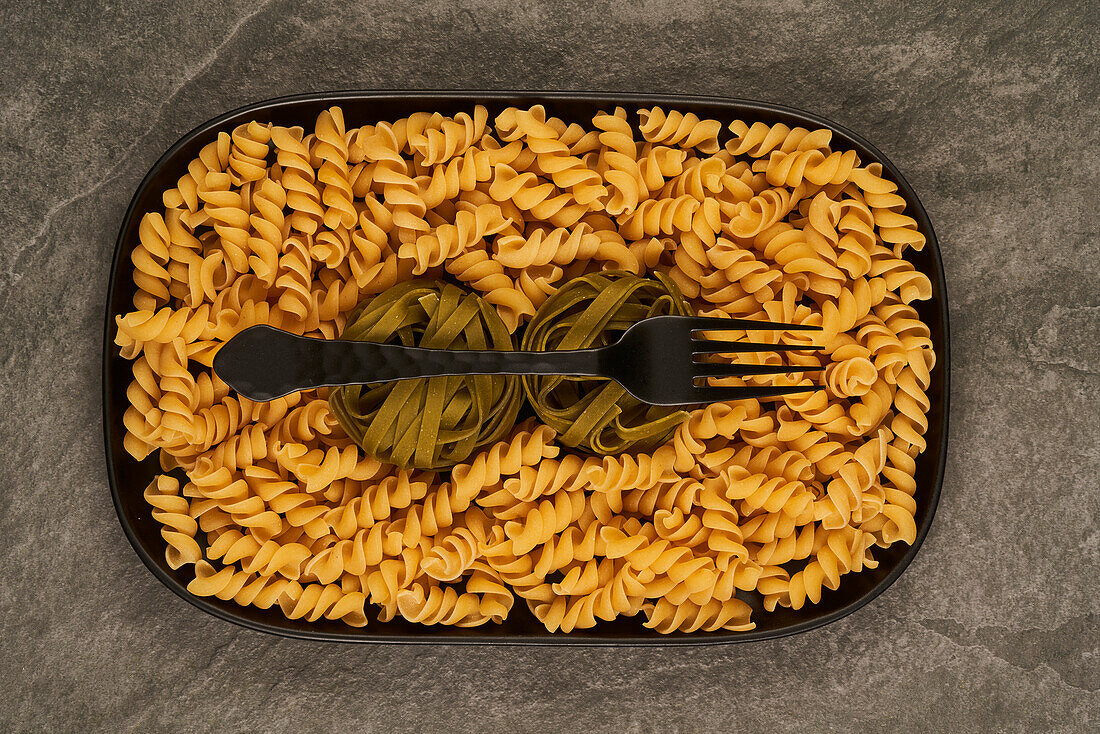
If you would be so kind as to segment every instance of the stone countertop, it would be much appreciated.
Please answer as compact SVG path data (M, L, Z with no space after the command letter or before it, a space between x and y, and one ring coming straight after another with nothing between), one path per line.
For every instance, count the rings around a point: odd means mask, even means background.
M1100 718L1098 474L1100 467L1100 283L1098 15L1088 2L957 4L937 0L871 9L868 3L660 1L621 2L446 2L302 3L289 1L66 3L0 3L5 63L0 71L0 357L5 418L0 424L0 679L8 681L0 706L2 731L466 731L808 731L1085 731ZM142 565L119 529L108 494L100 425L99 372L104 294L116 231L129 198L146 170L183 132L225 110L272 96L337 88L471 88L648 91L756 98L814 111L863 134L891 157L922 196L940 236L951 301L953 383L950 452L941 506L926 544L908 571L885 594L852 616L807 634L756 644L684 649L494 648L314 644L265 636L208 617L171 594Z

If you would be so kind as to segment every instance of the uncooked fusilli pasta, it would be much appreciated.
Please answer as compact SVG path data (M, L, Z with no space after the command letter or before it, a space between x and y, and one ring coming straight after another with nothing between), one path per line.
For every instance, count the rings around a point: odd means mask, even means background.
M931 283L904 256L926 241L881 166L832 147L831 132L737 120L728 125L670 109L608 109L589 121L564 121L544 106L491 113L481 105L452 117L425 112L392 122L349 120L337 106L323 112L310 130L253 122L216 136L163 196L163 210L145 213L131 257L136 291L132 310L117 317L115 343L133 365L124 447L137 459L157 455L162 471L144 492L173 568L194 567L188 591L305 620L365 625L372 619L466 626L499 623L522 607L553 631L567 632L632 614L660 633L752 629L750 596L765 610L816 603L846 575L875 566L874 548L915 540L915 457L924 449L933 354L930 333L911 304L931 296ZM554 378L524 379L535 416L522 421L519 378L446 378L300 393L259 405L233 393L210 369L215 351L241 329L261 322L299 334L474 348L577 348L604 342L634 321L656 313L696 313L822 326L820 334L748 332L752 342L821 344L822 352L790 352L792 371L773 382L821 387L771 404L748 400L677 412L640 405L609 382ZM744 355L759 364L782 364L778 352Z

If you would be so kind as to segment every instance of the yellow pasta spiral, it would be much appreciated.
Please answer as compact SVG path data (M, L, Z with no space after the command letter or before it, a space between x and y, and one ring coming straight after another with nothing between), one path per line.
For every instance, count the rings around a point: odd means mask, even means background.
M234 185L239 185L244 182L262 179L267 173L267 165L266 158L269 152L270 126L253 121L241 125L234 129L231 135L231 144L228 163Z
M213 171L224 172L228 166L231 153L231 134L221 131L213 141L209 142L200 150L199 155L188 164L187 172L178 179L176 187L166 191L162 198L165 207L170 208L184 207L190 215L196 214L200 206L197 190L200 182L205 179L207 172ZM192 227L199 221L188 216L187 220Z
M777 223L792 210L803 193L797 189L791 191L785 188L771 188L760 193L747 202L743 202L737 205L736 214L727 225L727 230L734 236L744 238L753 237Z
M718 136L721 131L721 123L715 120L702 120L693 113L684 114L674 110L665 113L661 107L656 106L650 109L642 109L638 111L640 122L639 129L646 141L653 143L663 143L688 148L696 148L703 153L711 154L719 151Z
M734 137L726 144L727 151L734 155L746 155L756 158L761 158L776 150L783 153L821 149L828 147L833 133L827 129L811 131L801 127L791 128L781 123L770 126L762 122L755 122L751 126L740 120L735 120L728 126Z
M339 107L334 107L320 113L315 126L315 146L312 154L322 161L317 170L317 181L323 185L322 202L328 207L324 214L324 224L329 229L348 228L354 225L357 219L357 213L352 202L352 191L349 168L349 152L343 115Z
M313 278L314 264L307 245L301 238L291 237L284 242L285 252L279 257L277 276L274 284L278 295L277 303L280 309L301 319L307 316L312 301L310 293Z
M840 215L836 228L840 235L836 243L838 251L837 265L846 271L850 277L858 277L866 274L872 265L872 254L876 248L873 215L865 205L854 199L844 199L839 202L838 208Z
M528 605L534 615L551 631L568 631L593 627L600 620L610 620L620 615L634 615L640 610L646 591L645 583L639 578L640 574L623 560L600 563L594 585L596 591L578 596L552 595L550 600L541 603L529 601Z
M417 583L397 594L397 607L401 615L410 621L426 624L450 624L462 627L476 626L490 622L500 623L507 615L515 598L501 582L497 573L487 566L479 564L465 581L465 592L460 593L453 588Z
M177 569L186 564L194 564L202 560L202 552L195 538L198 528L197 522L189 515L189 503L185 497L180 496L178 480L166 475L158 475L144 491L144 499L153 507L152 514L153 518L162 524L161 535L167 544L166 559L171 568Z
M672 198L646 200L637 205L629 216L621 221L620 230L623 236L629 239L639 239L645 236L669 235L691 231L695 214L700 208L700 201L688 194Z
M585 223L579 223L574 228L536 229L529 235L514 233L504 234L497 238L494 244L496 250L495 259L507 267L521 269L555 263L561 265L567 265L578 260L589 260L595 256L600 247L601 241L600 237L592 232L592 227Z
M666 186L666 181L682 175L685 169L686 152L676 148L646 144L640 152L638 161L639 175L645 195L650 196L655 192L661 192L660 197L665 198L663 191ZM724 163L719 162L724 172Z
M437 538L421 565L425 573L432 578L444 582L453 581L468 571L481 555L481 547L486 541L488 520L479 508L472 508L465 513L461 524L450 529L445 536Z
M784 185L793 187L801 184L804 180L816 185L839 184L846 182L853 169L858 163L856 151L832 152L827 155L817 148L787 153L776 151L771 153L764 168L768 182L774 186Z
M364 159L376 163L373 180L382 186L382 194L387 205L392 209L394 225L399 241L403 243L413 242L419 235L430 231L430 225L423 219L428 207L420 195L419 187L409 172L409 164L400 154L401 144L391 126L380 124L373 134L359 141Z
M907 304L917 300L926 300L932 297L931 281L927 275L916 270L910 262L894 256L889 250L883 247L868 248L869 255L866 274L872 277L882 277L888 290L896 292L903 303Z
M271 139L276 151L276 160L282 171L281 184L287 192L286 206L292 211L288 219L292 228L306 235L313 235L318 229L324 216L324 209L321 203L321 194L316 185L316 172L312 166L309 148L304 141L302 128L298 127L288 128L275 125L271 131Z
M283 210L286 204L286 191L280 184L269 178L262 178L253 189L253 211L248 218L254 234L248 238L248 247L251 253L248 260L252 271L268 288L273 284L278 274L279 259L284 240L283 234L286 220Z
M367 596L359 591L346 592L337 584L327 584L311 583L303 586L295 582L288 585L279 601L280 608L289 619L304 619L310 622L315 622L322 618L341 621L350 626L357 627L365 626L367 622L365 607Z
M535 308L526 290L518 288L516 283L506 274L500 263L490 257L485 250L473 249L446 263L446 270L459 280L480 293L486 302L496 307L499 315L509 332L515 332L523 319L535 313Z
M905 206L905 200L895 192L898 188L896 184L882 177L882 167L880 163L872 163L864 168L856 168L851 173L851 180L863 193L865 202L874 214L874 220L881 239L888 244L893 246L895 255L899 256L908 247L918 250L922 249L926 241L925 236L918 231L916 221L911 217L901 213Z
M154 310L168 301L170 295L169 288L172 278L166 267L170 257L171 237L164 217L157 213L147 213L141 220L138 230L138 243L131 253L131 260L134 267L134 281L137 288L134 299L134 309L147 309Z
M673 604L665 599L659 599L655 602L646 604L642 608L647 618L645 626L666 634L677 631L683 632L710 631L721 629L740 631L755 629L755 623L749 621L751 607L743 601L735 599L724 602L715 599L699 604L688 601L678 604Z
M602 184L599 174L587 167L582 159L573 154L568 143L562 137L567 131L566 125L555 119L547 120L545 108L539 104L527 110L508 108L496 118L496 128L505 141L523 141L535 155L535 164L539 172L550 179L560 189L569 191L579 204L590 205L607 194L606 190Z
M515 284L531 304L533 309L537 309L549 296L556 292L557 284L564 276L564 271L556 265L546 265L544 266L532 266L523 270Z
M486 150L475 148L467 149L463 155L454 157L444 164L433 165L430 173L416 178L422 200L429 209L433 209L447 200L457 198L460 194L473 191L480 185L490 180L492 176L493 166L498 163L512 163L521 146L517 144L498 149Z
M583 472L593 459L585 459L569 453L560 461L549 459L541 461L537 467L521 467L519 475L505 480L504 489L520 501L532 501L546 495L554 494L562 489L577 490L583 488L587 482Z
M587 206L579 203L569 194L559 192L553 183L545 182L541 183L537 175L529 171L520 173L509 165L502 163L494 167L494 178L489 187L489 195L497 202L510 201L523 211L528 211L537 218L546 220L557 226L568 227L576 223L587 211Z
M481 140L485 133L488 113L484 106L476 105L473 116L465 112L460 112L453 118L443 118L437 127L433 126L427 128L422 132L409 137L408 144L412 151L422 156L425 165L432 165L444 163L456 156L461 155Z
M199 188L199 196L204 205L203 210L209 218L218 239L218 247L225 253L227 262L237 274L247 271L249 215L245 207L246 198L241 191L234 191L231 187L231 179L228 174L210 172Z
M621 107L615 109L614 114L600 113L593 118L593 124L602 131L599 136L600 143L607 149L603 155L607 171L603 174L613 195L605 204L606 212L616 216L632 212L637 206L642 196L642 187L643 183L639 166L637 145L633 137L633 131L627 119L625 110Z
M398 251L399 257L413 259L416 263L413 272L416 276L422 274L429 268L439 266L449 259L455 258L465 250L477 244L487 236L500 232L510 224L511 220L505 218L499 207L494 205L484 205L461 210L456 213L454 223L444 224L421 236L413 243L404 243Z
M517 427L509 439L500 441L488 449L477 454L470 462L457 465L452 471L452 481L462 494L476 497L481 492L495 488L504 478L519 473L524 466L534 466L544 459L556 457L561 449L553 442L556 433L547 426L532 427L528 421ZM479 497L479 504L486 506Z
M719 157L716 156L704 159L694 159L684 166L682 172L666 184L660 193L658 198L675 198L687 194L701 201L722 191L725 185L726 165Z

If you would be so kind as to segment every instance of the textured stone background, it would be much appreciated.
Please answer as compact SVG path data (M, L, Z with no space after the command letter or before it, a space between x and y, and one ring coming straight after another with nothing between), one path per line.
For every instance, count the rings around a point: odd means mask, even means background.
M1088 2L920 3L732 2L693 0L600 2L357 3L238 0L224 5L189 2L77 3L0 3L0 358L0 398L0 680L0 731L464 731L478 723L486 731L1086 731L1100 717L1097 595L1100 275L1096 184L1100 178L1096 7ZM224 110L275 95L338 88L513 88L682 92L757 98L812 110L859 131L893 157L923 198L941 238L952 305L954 379L951 451L940 511L922 552L898 583L867 608L831 626L797 637L759 644L695 649L552 649L319 645L271 638L209 618L175 597L148 573L128 546L109 503L100 432L99 377L103 298L116 229L132 190L162 151L192 126Z

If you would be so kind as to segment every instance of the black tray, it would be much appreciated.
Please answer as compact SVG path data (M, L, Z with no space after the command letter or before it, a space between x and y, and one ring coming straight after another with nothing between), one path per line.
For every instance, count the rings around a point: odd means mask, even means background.
M169 589L198 608L220 618L256 630L298 638L351 642L504 644L657 645L708 644L765 640L810 630L850 614L883 592L908 567L928 532L940 494L946 456L948 423L949 345L947 295L939 247L929 219L911 186L884 155L861 137L819 116L772 104L709 97L636 94L494 92L366 92L348 91L285 97L257 103L223 114L195 128L169 149L142 180L122 220L108 286L103 363L104 430L109 483L121 526L142 561ZM217 133L251 120L309 127L322 110L339 103L350 125L399 118L422 109L450 114L469 109L476 103L487 105L491 116L507 106L545 104L551 113L569 121L588 122L597 110L622 105L630 111L655 104L727 123L735 118L834 130L834 149L855 149L864 163L879 161L907 203L906 213L914 218L928 241L924 250L906 255L933 283L933 299L916 305L921 317L930 327L937 361L928 395L931 401L927 449L916 461L917 537L912 547L897 543L887 549L874 549L879 568L845 576L838 591L825 590L821 602L796 611L782 609L767 614L756 604L753 615L757 628L749 632L721 632L661 635L642 626L640 617L602 623L594 629L551 634L518 602L504 625L468 629L372 621L363 629L325 620L313 623L286 619L278 609L263 610L213 598L199 598L185 591L191 569L172 570L164 560L165 544L141 492L159 469L154 457L139 463L122 450L125 390L132 377L130 362L121 358L114 344L114 316L127 311L134 293L130 259L142 214L161 207L160 195L185 172L187 164Z

